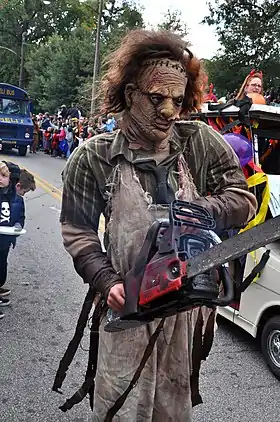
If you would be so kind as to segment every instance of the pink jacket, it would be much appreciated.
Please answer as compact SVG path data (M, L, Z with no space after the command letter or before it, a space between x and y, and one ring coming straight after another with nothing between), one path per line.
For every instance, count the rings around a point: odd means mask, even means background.
M59 140L62 141L62 140L66 139L66 132L63 128L62 130L61 128L59 136Z

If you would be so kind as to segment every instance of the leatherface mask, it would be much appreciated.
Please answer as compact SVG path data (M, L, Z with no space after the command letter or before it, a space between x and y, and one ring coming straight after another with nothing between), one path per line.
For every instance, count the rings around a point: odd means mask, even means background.
M186 71L180 63L172 60L165 59L161 60L152 60L143 64L143 69L138 78L137 84L128 84L125 91L128 110L124 118L124 130L131 145L131 149L145 148L143 149L156 151L167 147L175 121L179 119L184 98L187 81Z

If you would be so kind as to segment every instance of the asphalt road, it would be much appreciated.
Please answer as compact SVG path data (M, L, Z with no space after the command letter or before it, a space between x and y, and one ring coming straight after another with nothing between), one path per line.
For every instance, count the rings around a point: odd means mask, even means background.
M66 413L60 412L59 407L81 384L86 366L88 339L88 332L75 360L70 369L63 388L64 396L52 392L51 389L56 369L72 335L86 291L82 281L75 273L71 260L63 248L59 225L61 179L60 175L64 165L64 160L50 158L40 153L35 156L19 157L15 154L8 157L33 172L37 179L38 188L26 197L27 233L18 240L17 248L10 253L8 286L12 289L11 297L12 305L5 309L5 318L0 321L0 387L1 391L0 422L86 422L91 420L89 405L87 400ZM258 349L257 343L242 331L220 319L219 327L211 354L207 362L202 366L201 387L204 403L194 410L194 422L280 422L280 384L268 370Z

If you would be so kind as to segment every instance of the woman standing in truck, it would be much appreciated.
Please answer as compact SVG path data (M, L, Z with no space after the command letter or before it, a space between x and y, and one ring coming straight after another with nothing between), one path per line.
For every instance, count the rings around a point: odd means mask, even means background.
M236 99L240 100L244 98L245 95L250 94L258 94L263 95L263 75L261 71L258 71L252 70L249 74L245 79L236 97Z

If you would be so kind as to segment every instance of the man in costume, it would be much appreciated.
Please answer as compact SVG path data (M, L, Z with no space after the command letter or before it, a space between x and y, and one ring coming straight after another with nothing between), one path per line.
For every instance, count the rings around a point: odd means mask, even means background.
M247 185L235 154L219 134L202 122L179 121L180 116L200 107L203 95L201 89L203 76L200 63L188 49L184 41L172 33L137 30L127 34L119 48L109 59L107 72L103 80L104 103L104 113L122 113L121 129L113 133L97 135L77 149L69 159L63 174L64 184L61 219L64 244L73 259L76 271L101 297L112 310L121 311L125 300L122 280L133 264L148 230L155 219L167 216L168 205L175 198L192 202L206 207L214 217L219 230L243 226L254 214L256 207L255 197L248 192ZM214 331L215 310L204 307L198 307L176 316L167 318L153 351L138 381L113 420L123 422L160 422L165 421L188 422L192 420L192 406L201 402L198 387L197 361L205 358L210 349ZM107 413L130 383L158 321L132 329L116 333L104 332L105 317L101 321L97 371L95 382L93 421L98 422L112 420ZM106 229L104 240L106 254L102 250L98 235L99 220L102 213L105 217ZM203 343L205 349L195 353L197 343ZM199 321L202 329L196 330Z

